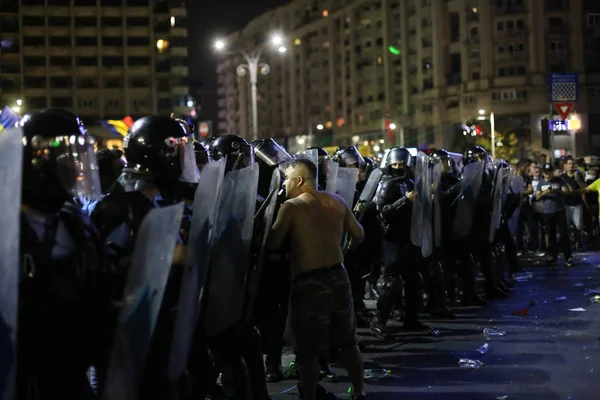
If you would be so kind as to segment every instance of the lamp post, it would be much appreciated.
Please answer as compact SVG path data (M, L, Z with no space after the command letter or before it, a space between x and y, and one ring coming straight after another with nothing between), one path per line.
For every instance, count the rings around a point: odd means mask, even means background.
M253 140L258 140L258 121L257 98L257 80L258 74L265 75L269 74L270 70L270 66L268 64L260 62L263 49L261 48L253 52L249 53L245 51L241 51L241 53L245 59L246 63L239 65L236 70L237 75L241 77L249 74L251 89L251 102L253 127L252 132ZM286 52L286 47L282 45L283 43L283 38L279 35L274 35L271 39L271 44L277 47L278 52L282 54ZM220 39L215 42L215 49L221 53L226 47L226 43Z
M490 123L491 135L491 144L492 158L495 159L496 148L495 125L495 117L493 112L490 112L489 119ZM479 109L479 114L483 116L486 112L482 109Z

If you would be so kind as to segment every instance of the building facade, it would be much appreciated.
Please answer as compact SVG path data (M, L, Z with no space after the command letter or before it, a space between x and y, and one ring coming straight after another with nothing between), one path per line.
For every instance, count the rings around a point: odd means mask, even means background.
M303 134L318 138L326 132L334 135L336 144L371 143L383 140L412 147L423 146L452 148L456 135L460 135L464 122L481 117L478 110L485 110L484 117L494 112L497 131L516 131L533 150L541 150L541 120L549 116L548 81L549 73L579 73L579 97L574 110L580 129L555 138L555 147L569 150L575 142L576 153L582 155L590 149L600 149L600 104L595 101L600 94L600 68L598 50L600 35L600 2L592 0L296 0L288 5L266 13L249 23L247 27L228 38L233 47L252 49L264 42L269 32L277 31L286 36L288 51L284 54L265 52L263 58L271 67L270 75L258 77L259 129L264 136L305 139ZM243 61L235 55L222 58L218 67L219 131L249 134L250 122L248 79L236 76L236 66ZM386 113L397 128L391 137L384 133Z
M69 108L85 120L120 119L128 115L135 118L154 113L188 113L189 92L186 81L188 76L186 40L187 34L186 5L181 1L125 0L1 0L0 5L0 105L15 105L19 99L22 114L50 107Z

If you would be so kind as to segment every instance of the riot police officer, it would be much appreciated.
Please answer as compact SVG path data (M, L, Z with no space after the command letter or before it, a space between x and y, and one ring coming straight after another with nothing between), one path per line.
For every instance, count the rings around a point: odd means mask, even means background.
M196 164L200 172L201 172L204 167L207 163L211 161L211 157L210 157L206 148L203 144L197 141L194 141L193 146L194 146L194 150L196 162Z
M387 177L382 180L378 188L375 200L382 224L384 238L383 243L383 255L385 267L385 283L377 303L377 314L372 324L372 329L377 336L387 337L386 324L391 315L393 308L399 306L402 296L402 285L404 279L405 297L405 309L404 328L408 330L422 330L428 327L419 321L418 317L421 300L422 276L420 271L424 264L418 249L410 242L410 228L412 216L412 202L415 198L414 185L410 171L412 160L410 153L405 148L394 148L387 154L386 167Z
M105 245L110 250L112 275L110 282L111 292L104 294L117 303L121 300L138 230L144 217L154 208L171 202L180 197L178 182L185 177L187 171L197 171L193 155L192 137L183 124L166 116L154 115L141 118L134 123L124 140L124 150L127 163L121 175L109 192L98 204L90 216L99 230ZM151 343L140 395L143 397L151 394L166 396L170 389L166 371L171 341L172 321L168 311L176 306L179 288L180 271L174 268L173 273L169 278ZM100 345L106 348L111 345L118 309L113 309L104 316L106 340ZM185 248L181 242L177 245L172 264L182 265ZM98 371L101 384L104 378L103 373L109 359L105 359ZM161 245L149 243L150 246ZM105 350L107 356L111 353Z
M492 194L493 184L488 167L489 159L486 150L479 146L476 146L465 151L463 155L463 165L466 166L474 162L484 162L484 168L479 195L475 203L475 213L477 222L473 224L471 235L472 252L476 258L480 261L485 280L485 290L487 299L493 299L495 298L506 299L508 296L507 292L500 287L494 269L494 261L492 251L492 247L488 240L493 206L492 201Z
M213 334L206 333L206 340L213 355L218 368L223 372L223 383L226 394L239 398L252 398L256 400L269 398L267 388L261 348L261 336L249 315L244 314L241 319L235 322L224 330ZM255 162L254 155L251 146L244 138L230 134L217 137L210 146L209 153L216 162L226 156L226 174L253 166ZM226 313L230 312L223 304L211 303L211 296L221 290L220 285L230 285L232 280L241 280L242 276L221 280L215 280L212 270L223 266L211 263L211 269L205 307L209 308L213 311L205 313L204 327L211 325L210 315L214 315L218 312ZM244 292L234 294L239 297L233 303L246 305L252 302L251 297L255 291L249 286L249 282L257 282L259 278L255 276L255 271L252 267L253 259L252 255L247 259L241 259L237 261L241 265L235 266L235 273L245 276L246 286ZM224 249L232 244L226 239L227 235L235 235L239 237L240 232L235 232L235 227L227 226L221 235L224 239L214 245ZM240 193L226 193L227 196L241 196ZM254 201L257 196L256 189L251 195ZM251 310L246 310L246 314L251 314ZM228 263L232 260L223 260ZM248 253L252 254L252 248Z
M97 282L102 271L101 244L96 232L89 221L71 201L76 195L91 199L100 197L100 183L94 153L94 143L78 117L68 111L60 109L48 109L41 112L26 116L21 122L23 133L22 195L20 251L20 279L18 296L17 381L16 398L39 399L59 398L66 399L85 399L91 397L91 390L86 378L87 367L93 363L97 326L95 316L100 308Z
M283 246L277 251L267 252L262 269L257 297L254 309L254 318L263 340L263 350L266 355L266 378L268 382L277 382L283 379L282 364L283 337L287 315L290 275L290 263L289 244ZM252 145L256 159L260 166L258 194L259 198L267 199L271 196L278 196L276 211L285 200L285 194L270 193L270 186L274 170L282 165L293 160L292 156L288 153L272 139L264 139L253 141Z

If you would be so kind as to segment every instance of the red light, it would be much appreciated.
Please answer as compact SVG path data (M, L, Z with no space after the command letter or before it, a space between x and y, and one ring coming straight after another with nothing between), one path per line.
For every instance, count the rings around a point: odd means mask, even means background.
M479 126L475 126L475 132L477 136L482 135L482 131L480 127Z

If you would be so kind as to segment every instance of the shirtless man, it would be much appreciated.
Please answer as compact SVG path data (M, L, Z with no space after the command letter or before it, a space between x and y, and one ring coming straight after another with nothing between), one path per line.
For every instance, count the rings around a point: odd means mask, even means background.
M315 400L319 378L319 356L327 356L331 347L341 350L342 359L352 383L356 399L364 399L364 372L362 358L357 344L352 295L348 275L342 264L344 258L341 245L344 230L351 236L353 247L358 245L364 240L364 230L341 197L317 189L317 168L310 160L300 159L290 163L285 172L285 189L289 199L281 207L270 233L268 245L270 249L277 249L289 234L291 241L291 253L293 280L291 289L290 304L286 337L295 350L303 386L304 399Z

